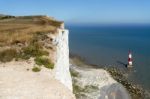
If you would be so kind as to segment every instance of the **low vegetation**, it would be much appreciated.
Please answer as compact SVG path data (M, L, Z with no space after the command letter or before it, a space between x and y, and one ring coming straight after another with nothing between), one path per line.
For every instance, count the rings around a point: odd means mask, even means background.
M87 85L83 87L80 85L79 85L78 81L79 83L78 79L80 79L81 75L80 76L79 72L76 71L72 69L71 68L70 72L73 79L73 92L75 95L77 99L86 99L90 98L86 95L88 94L96 91L99 90L97 86L91 85Z
M15 18L15 16L5 15L0 14L0 20L12 18Z
M50 53L44 50L43 49L43 48L39 46L41 45L36 44L32 44L34 45L30 45L26 47L23 47L22 50L23 53L22 54L21 53L19 57L23 59L29 59L31 57L37 57L45 55L48 56L49 54Z
M49 69L53 69L54 67L54 65L49 58L47 58L49 54L49 52L43 49L43 47L37 42L32 43L34 42L30 43L27 47L20 48L22 49L18 52L17 53L16 49L10 49L12 48L4 50L0 52L0 61L3 62L8 62L13 60L14 58L16 61L20 59L26 60L32 57L36 58L35 59L35 63L40 66L43 66ZM35 67L33 71L36 71L37 67L36 68Z
M99 90L97 86L89 85L83 87L83 88L77 84L75 83L73 83L73 92L75 95L77 99L81 99L86 98L86 99L90 97L86 96L88 94L96 91Z
M41 68L37 66L34 66L32 69L33 72L40 72L41 70Z
M45 57L36 57L35 60L36 64L40 66L42 66L42 65L47 68L49 69L53 69L54 68L54 64L47 58Z
M0 60L1 62L5 62L12 61L14 57L18 56L17 55L17 51L14 49L10 48L2 51L0 51Z
M79 73L78 72L74 70L70 70L71 76L74 77L79 77Z
M48 57L50 54L44 46L44 40L48 38L47 35L47 33L52 32L50 33L55 33L57 28L61 27L62 23L62 22L54 20L53 18L50 18L46 16L20 16L22 17L9 16L1 15L0 18L0 60L2 62L8 62L13 60L14 59L17 61L21 59L22 60L27 60L31 58L32 56L35 60L35 63L40 66L43 66L47 68L52 69L54 68L54 65ZM36 71L40 71L38 67L34 67L32 70L36 72Z

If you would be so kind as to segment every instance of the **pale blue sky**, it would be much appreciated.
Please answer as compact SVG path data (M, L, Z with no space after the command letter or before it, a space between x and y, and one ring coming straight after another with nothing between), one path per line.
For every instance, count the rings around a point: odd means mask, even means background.
M56 18L56 19L63 20L66 22L71 23L91 23L95 24L106 23L150 23L150 0L0 0L0 13L14 15L37 15L42 14L52 16Z

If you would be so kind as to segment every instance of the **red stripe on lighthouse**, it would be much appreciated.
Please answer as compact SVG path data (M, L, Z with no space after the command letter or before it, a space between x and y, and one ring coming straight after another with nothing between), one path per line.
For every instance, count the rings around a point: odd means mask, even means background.
M129 50L128 61L128 65L132 66L132 55L130 51Z

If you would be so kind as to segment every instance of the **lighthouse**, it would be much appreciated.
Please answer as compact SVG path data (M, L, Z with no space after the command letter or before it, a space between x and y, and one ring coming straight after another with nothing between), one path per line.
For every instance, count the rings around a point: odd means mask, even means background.
M133 67L132 59L132 55L130 50L128 56L128 62L127 66L128 68Z

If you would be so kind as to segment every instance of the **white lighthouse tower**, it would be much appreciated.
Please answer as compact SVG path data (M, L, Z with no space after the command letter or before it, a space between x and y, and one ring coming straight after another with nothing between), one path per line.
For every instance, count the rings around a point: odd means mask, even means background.
M128 58L128 62L127 66L128 68L133 67L132 56L131 51L129 51Z

